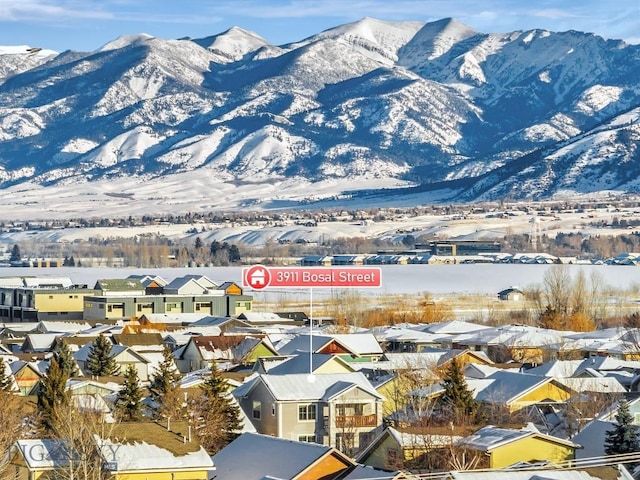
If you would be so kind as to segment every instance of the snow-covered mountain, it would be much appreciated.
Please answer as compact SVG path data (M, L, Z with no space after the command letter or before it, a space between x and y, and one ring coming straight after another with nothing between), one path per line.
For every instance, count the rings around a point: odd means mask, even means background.
M364 198L381 203L407 195L412 202L538 199L589 194L598 195L640 191L640 46L578 32L520 31L503 34L482 34L450 18L434 22L390 22L368 18L336 27L291 44L274 46L255 33L237 27L207 38L168 40L141 34L123 36L92 52L53 52L22 47L0 47L0 204L45 207L36 198L47 198L46 206L57 205L51 215L64 213L65 200L77 202L79 195L104 195L122 202L117 212L150 211L274 207L329 198Z

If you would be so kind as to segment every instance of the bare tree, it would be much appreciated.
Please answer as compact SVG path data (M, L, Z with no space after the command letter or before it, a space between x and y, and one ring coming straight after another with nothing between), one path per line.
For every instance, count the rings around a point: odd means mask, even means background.
M57 406L56 423L54 427L55 438L62 440L56 455L62 468L56 473L58 478L69 480L101 480L107 478L107 473L104 467L105 462L110 460L103 458L97 439L108 437L115 427L117 423L107 423L103 414L97 409L91 408L79 409L71 402Z
M27 415L25 404L19 396L12 392L4 391L0 391L0 475L5 470L10 460L9 452L13 444L25 434L25 424L24 420ZM4 368L4 362L0 366Z

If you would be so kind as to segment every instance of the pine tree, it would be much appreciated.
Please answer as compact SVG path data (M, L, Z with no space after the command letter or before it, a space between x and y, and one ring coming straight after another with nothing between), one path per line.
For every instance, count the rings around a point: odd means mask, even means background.
M178 384L179 374L176 370L173 356L169 347L165 345L163 352L163 359L158 366L153 375L150 384L151 398L158 404L157 415L161 417L168 417L176 419L182 415L182 402L180 388Z
M60 339L57 354L57 359L60 366L69 378L78 376L79 372L77 364L69 347L67 343Z
M39 422L45 436L55 436L56 428L59 418L62 413L69 405L71 401L71 394L66 385L68 377L64 371L60 366L55 355L51 360L45 376L42 380L37 397L37 408L39 415Z
M119 375L119 369L114 358L111 357L111 353L112 345L108 339L102 334L100 334L90 347L87 360L87 369L92 376L100 376Z
M13 391L13 380L11 376L7 372L7 366L3 358L0 356L0 392L4 392L9 393Z
M121 389L118 393L116 401L116 410L121 420L128 421L137 421L141 420L142 414L142 392L137 371L133 365L129 365L124 373L125 379Z
M467 385L464 375L461 368L458 363L456 358L453 358L443 380L444 393L441 398L441 402L450 409L454 421L459 424L473 417L477 411L478 405Z
M640 443L638 431L638 427L633 422L633 418L630 411L628 402L624 399L619 402L618 411L615 417L616 421L612 430L605 431L605 441L604 450L607 455L612 455L639 452L640 448Z
M16 262L21 261L22 257L19 245L15 244L12 248L10 258L10 262Z
M230 394L228 384L217 368L216 363L212 362L210 374L202 386L203 394L196 402L194 406L194 417L199 419L199 424L196 428L203 446L210 454L214 454L235 439L242 426L239 408Z

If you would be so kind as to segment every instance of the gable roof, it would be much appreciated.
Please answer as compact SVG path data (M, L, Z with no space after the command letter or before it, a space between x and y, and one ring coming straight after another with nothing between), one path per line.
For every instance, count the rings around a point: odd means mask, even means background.
M382 355L382 350L378 342L372 333L355 333L353 334L314 335L304 334L298 335L283 345L277 347L280 354L292 354L298 351L308 352L312 349L311 351L316 352L320 351L334 341L347 351L355 355L365 355L369 354Z
M498 370L485 379L491 381L483 388L476 391L476 399L480 401L495 402L499 401L508 404L525 394L547 383L554 381L551 377L547 377L503 370Z
M192 336L183 350L179 358L183 357L189 343L195 345L203 360L242 360L248 355L259 345L263 345L274 354L278 354L266 338L237 335L203 336Z
M378 399L385 399L375 389L366 377L360 372L353 373L325 374L313 375L313 381L309 381L309 374L269 375L260 374L248 382L236 388L232 393L237 398L248 395L251 390L261 381L277 401L316 401L321 400L328 401L352 388L359 388Z
M326 354L319 354L315 353L311 354L311 359L308 352L300 352L300 354L293 355L268 368L268 374L273 375L301 374L304 373L309 374L310 371L315 372L323 366L329 363L338 363L346 370L353 372L355 370L349 363L334 355Z
M129 279L98 279L94 288L103 294L108 293L144 292L145 289L140 280L131 278Z
M535 427L531 426L521 429L498 428L492 425L487 425L474 433L460 440L457 445L476 449L487 452L490 452L495 449L518 440L529 437L534 437L573 448L580 448L580 445L568 440L540 433Z
M15 441L15 444L29 469L36 470L51 470L57 468L63 468L69 466L70 456L69 444L66 441L58 439L27 439Z
M313 443L300 442L254 433L244 433L212 457L216 468L216 475L227 480L262 480L267 478L276 479L296 479L311 466L330 456L343 463L346 469L355 465L353 461L334 448ZM248 453L252 461L246 461Z
M119 333L112 335L113 341L117 344L133 347L158 347L158 346L162 347L164 343L161 333L146 333L124 334Z

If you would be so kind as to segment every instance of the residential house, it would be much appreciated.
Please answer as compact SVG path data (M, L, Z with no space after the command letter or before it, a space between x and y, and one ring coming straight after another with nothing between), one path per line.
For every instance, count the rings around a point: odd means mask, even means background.
M382 403L384 398L376 392L371 384L361 372L341 374L320 374L258 375L244 384L238 387L232 392L258 432L287 439L312 442L334 447L346 453L357 450L361 444L367 443L367 439L382 422L383 414Z
M329 267L332 265L333 257L325 255L308 255L302 258L301 258L299 262L301 266L320 266Z
M192 336L185 345L174 352L176 363L181 373L185 373L209 367L212 361L222 362L222 361L245 365L253 365L258 358L277 355L277 352L266 337L254 337L238 335L203 336Z
M355 462L335 448L329 446L306 442L301 442L255 433L244 433L212 457L216 469L212 480L263 480L268 478L294 480L333 480L342 479L344 474L356 467Z
M22 353L41 353L50 352L53 348L58 337L58 334L52 334L34 333L32 334L27 334L25 339L20 349Z
M432 348L437 348L441 346L441 340L444 335L435 334L423 331L414 327L404 326L400 325L386 328L382 331L375 333L376 338L386 352L420 352L425 349Z
M214 473L215 467L210 455L199 444L191 426L185 422L172 422L169 429L157 423L149 422L133 422L119 424L111 431L108 438L98 439L98 447L107 472L112 480L186 480L209 480Z
M499 363L514 361L524 363L542 363L550 358L555 358L564 345L564 332L521 325L512 324L489 328L468 334L455 335L443 342L443 346L484 352L493 361Z
M178 314L185 313L198 313L217 316L233 316L243 312L251 311L252 297L244 294L241 288L233 282L228 282L218 285L203 276L186 276L175 279L164 287L161 294L148 295L140 279L106 280L99 280L94 288L99 293L84 300L84 319L91 320L127 319L140 317L144 315L162 313Z
M369 333L359 333L357 334L336 334L330 335L320 334L316 335L302 334L296 336L289 341L281 345L279 343L276 347L279 353L286 355L302 351L337 355L348 362L369 362L376 361L382 357L383 352L378 342L373 334Z
M353 364L371 380L378 392L385 397L384 408L385 414L390 415L405 407L413 399L409 393L420 385L426 385L438 382L454 358L456 359L461 367L469 363L485 365L493 364L482 352L438 349L433 348L417 353L385 353L379 361L367 364L361 363Z
M83 318L83 302L85 296L93 295L94 291L83 286L74 285L68 277L23 277L20 286L6 286L0 287L0 319L11 322L27 322L43 320L79 320Z
M39 389L41 380L44 376L48 365L48 361L31 361L21 360L13 356L5 356L5 360L8 364L19 390L19 394L23 396L36 395Z
M449 448L462 438L453 432L451 434L433 433L403 432L391 427L385 427L357 456L355 460L359 463L381 469L387 470L418 469L422 470L427 469L430 452L444 448Z
M502 301L512 301L516 302L520 301L524 299L524 293L519 287L515 286L510 287L502 290L497 294L498 299Z
M473 394L475 399L482 403L495 415L501 412L511 413L519 411L529 407L536 407L544 405L555 405L562 404L575 393L572 389L554 378L500 369L483 378L467 378L466 382L469 389ZM419 398L436 398L444 392L443 385L439 383L416 390L410 394Z
M355 254L338 254L333 256L332 261L332 265L336 266L357 265L364 265L365 255Z
M10 453L9 461L7 467L7 471L11 473L11 477L15 480L32 480L56 478L56 475L69 468L72 458L68 443L67 441L59 439L25 439L16 441L13 448Z
M283 324L290 325L294 325L297 323L295 319L283 317L273 312L243 312L236 317L250 326L257 327L268 325L279 325Z
M130 365L134 367L141 382L145 382L149 381L151 373L150 368L151 361L128 346L121 345L113 345L111 349L110 355L115 361L122 375ZM73 355L80 369L85 376L92 376L88 369L88 356L93 344L92 342L86 344L77 350Z
M576 452L581 446L571 441L540 433L531 425L522 429L501 428L489 425L480 429L473 434L458 441L456 446L478 451L488 457L488 467L492 469L501 469L522 462L534 462L543 461L557 464L576 459Z
M164 288L168 283L166 280L159 276L155 275L134 274L127 277L129 279L139 280L142 285L145 289L146 294L151 295L157 294L161 294Z
M287 356L262 357L258 358L254 366L254 371L258 373L274 375L281 375L309 373L318 374L347 373L352 373L356 371L354 367L349 363L334 355L326 354L310 354L307 352L301 352L295 355Z

